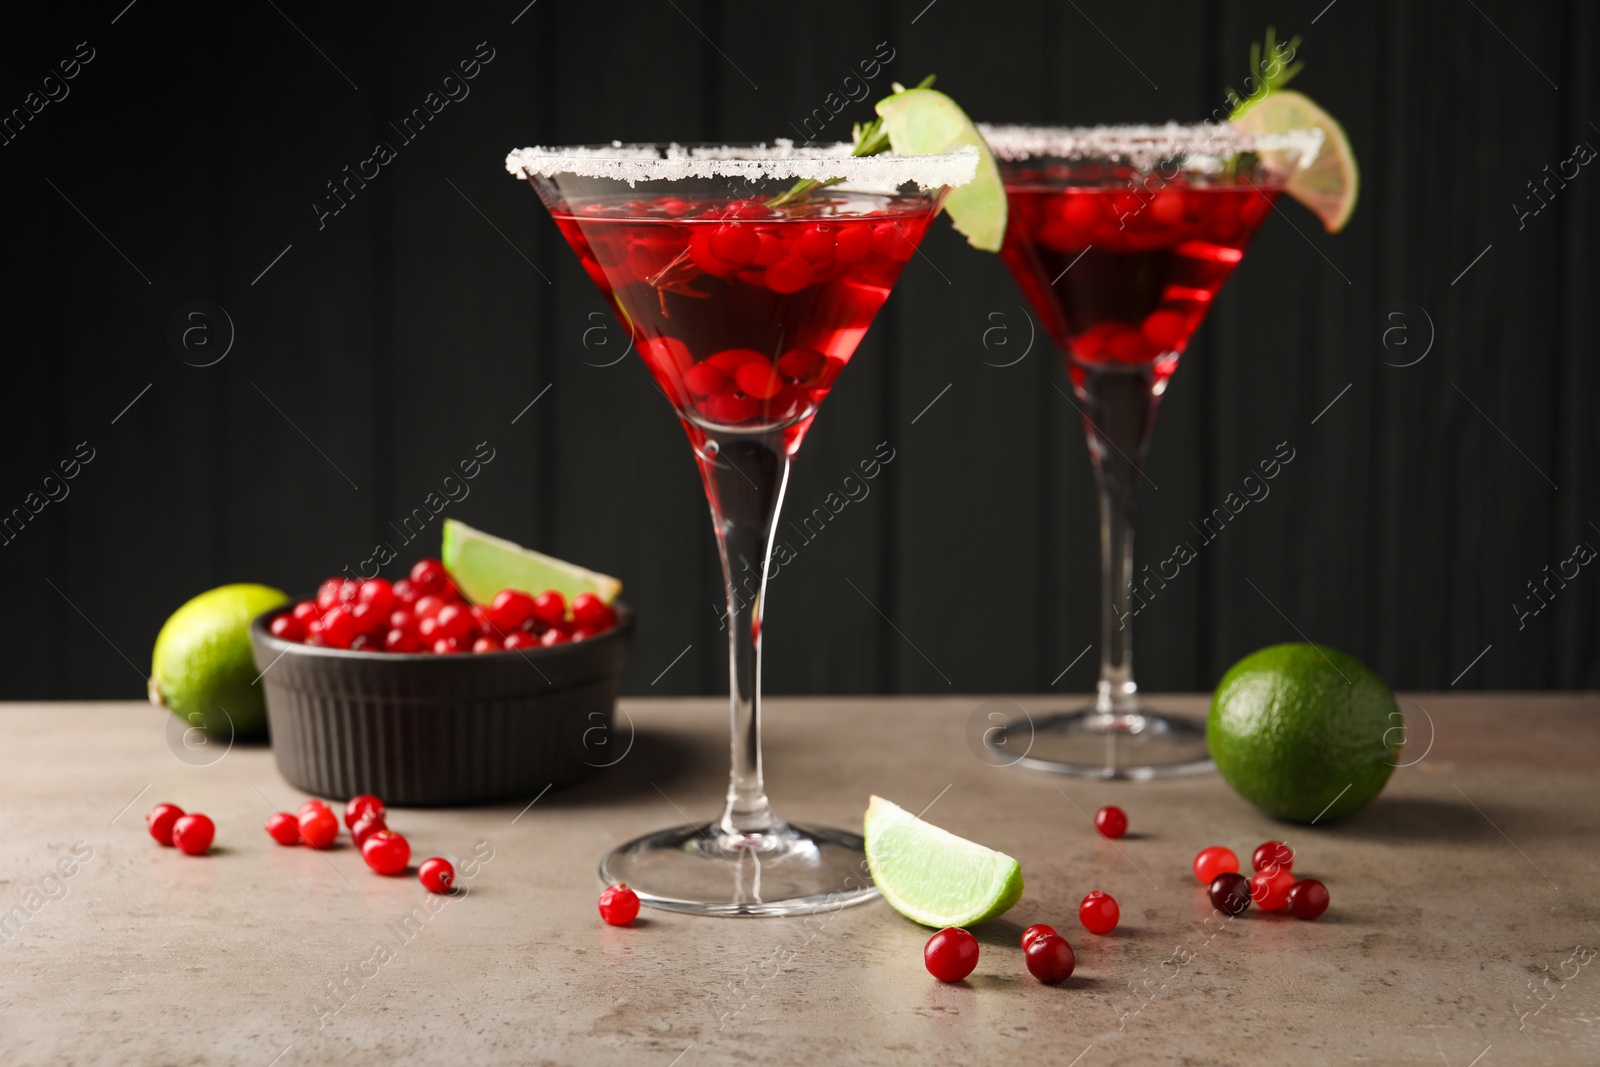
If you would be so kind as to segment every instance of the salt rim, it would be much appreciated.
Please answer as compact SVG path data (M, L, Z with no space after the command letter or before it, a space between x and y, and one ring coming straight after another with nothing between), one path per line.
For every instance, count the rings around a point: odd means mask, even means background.
M786 138L772 143L746 146L625 145L614 141L611 146L531 147L511 151L504 162L508 173L519 178L565 174L627 181L630 186L640 181L722 177L825 180L840 179L855 185L896 187L910 182L925 188L962 186L974 179L980 154L973 145L946 154L902 156L886 153L869 156L852 156L853 145L846 143L818 146L798 146Z
M1172 124L1083 127L1056 127L980 124L979 129L998 160L1017 161L1043 157L1063 159L1100 159L1129 163L1140 170L1180 157L1186 170L1215 171L1230 157L1246 152L1282 152L1290 156L1297 167L1305 167L1316 159L1325 138L1321 129L1298 130L1277 134L1253 134L1227 123Z

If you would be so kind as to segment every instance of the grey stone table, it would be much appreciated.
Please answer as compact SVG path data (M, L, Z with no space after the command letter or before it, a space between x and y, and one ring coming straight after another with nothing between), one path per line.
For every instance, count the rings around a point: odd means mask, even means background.
M349 847L326 853L275 846L261 828L267 814L305 799L279 777L269 750L237 747L205 765L182 762L169 748L163 712L136 704L0 704L0 1064L302 1064L346 1063L618 1064L693 1067L732 1063L1041 1064L1228 1063L1498 1065L1600 1061L1600 696L1403 696L1413 727L1405 763L1378 802L1336 828L1293 828L1267 820L1213 777L1165 784L1089 783L988 766L969 752L964 731L979 698L771 700L766 745L771 789L788 818L853 825L873 791L928 813L929 819L1019 857L1028 886L1022 903L979 933L984 956L966 984L940 986L921 967L924 932L878 902L805 921L705 919L647 911L634 928L607 928L595 917L597 858L637 832L715 813L725 785L726 717L720 701L625 701L637 732L629 755L588 783L524 805L393 813L419 854L477 858L462 899L429 898L415 879L374 876ZM1224 842L1241 854L1276 836L1298 849L1297 870L1327 882L1333 907L1318 923L1258 913L1216 924L1188 867L1198 847ZM154 845L141 816L163 799L212 815L219 829L215 851L196 859ZM1078 974L1059 988L1029 978L1015 940L1023 925L1053 922L1077 948ZM1098 886L1121 901L1124 924L1110 937L1089 936L1074 920L1077 900ZM1098 838L1086 817L1105 802L1127 810L1132 831L1117 844ZM1198 715L1201 697L1168 702Z

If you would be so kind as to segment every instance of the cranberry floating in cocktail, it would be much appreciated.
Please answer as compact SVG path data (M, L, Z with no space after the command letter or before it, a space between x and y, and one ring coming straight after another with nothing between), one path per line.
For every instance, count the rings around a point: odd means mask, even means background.
M698 148L617 145L603 148L524 149L508 156L508 171L531 182L592 280L609 300L662 393L675 408L693 447L711 508L727 589L733 763L726 807L716 822L676 827L630 841L605 856L599 871L606 884L626 883L646 906L711 915L785 915L833 909L874 897L860 833L789 825L774 812L764 790L760 742L761 622L770 545L791 462L818 410L937 212L946 187L970 182L978 163L976 150L929 156L853 155L854 145L799 149L791 145ZM742 584L751 573L762 577L754 591Z
M1202 728L1190 720L1162 715L1141 704L1131 666L1131 624L1133 615L1132 509L1158 402L1189 341L1300 160L1315 157L1323 141L1320 131L1256 136L1230 125L1082 128L984 127L985 135L999 162L1010 208L1002 257L1054 342L1062 350L1084 423L1099 490L1103 584L1101 662L1097 696L1089 708L1032 721L1033 743L1018 763L1032 768L1094 777L1147 778L1211 771Z

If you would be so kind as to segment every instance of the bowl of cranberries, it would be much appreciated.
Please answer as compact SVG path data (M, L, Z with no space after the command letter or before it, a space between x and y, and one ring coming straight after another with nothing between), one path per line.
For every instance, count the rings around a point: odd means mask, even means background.
M409 807L488 803L536 794L548 786L569 784L612 762L607 743L633 623L631 611L619 601L608 604L592 593L501 591L487 604L474 604L463 596L440 561L425 558L401 581L329 578L313 597L268 612L252 621L251 638L278 765L288 782L314 795L340 797L369 793Z

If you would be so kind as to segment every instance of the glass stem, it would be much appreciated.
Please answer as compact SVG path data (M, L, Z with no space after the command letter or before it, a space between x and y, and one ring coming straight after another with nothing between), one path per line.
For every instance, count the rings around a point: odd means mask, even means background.
M1078 392L1085 403L1084 422L1098 489L1103 589L1101 662L1095 709L1104 714L1135 715L1139 712L1137 686L1132 673L1132 619L1144 605L1132 589L1135 577L1133 556L1135 499L1158 399L1148 375L1133 371L1087 371Z
M731 768L726 807L720 825L724 833L740 836L769 834L785 830L785 824L773 813L764 787L760 727L761 673L761 631L768 567L775 524L786 486L791 463L780 438L736 437L706 444L698 451L725 580L727 611L722 620L729 633Z

